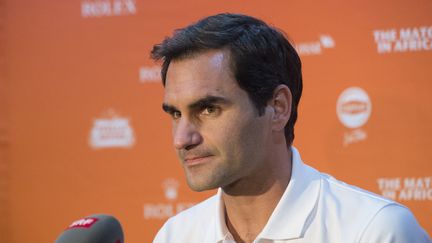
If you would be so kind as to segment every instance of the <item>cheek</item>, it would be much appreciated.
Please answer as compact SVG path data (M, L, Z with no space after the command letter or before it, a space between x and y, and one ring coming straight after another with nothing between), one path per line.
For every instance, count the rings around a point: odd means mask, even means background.
M218 147L229 147L229 144L233 143L235 139L239 134L239 129L234 126L232 122L225 120L223 121L215 121L205 125L201 131L203 136L205 140L208 145L212 145Z
M222 122L215 122L216 126L208 127L212 135L208 137L208 142L212 145L229 160L249 160L257 156L262 149L262 146L266 144L265 125L263 122L262 117L255 117L254 115L251 117L233 117L230 119L226 119Z
M247 152L253 156L255 156L264 148L262 147L265 143L265 127L260 123L258 119L253 119L253 120L246 124L245 123L241 130L240 128L240 132L239 136L241 137L241 144Z

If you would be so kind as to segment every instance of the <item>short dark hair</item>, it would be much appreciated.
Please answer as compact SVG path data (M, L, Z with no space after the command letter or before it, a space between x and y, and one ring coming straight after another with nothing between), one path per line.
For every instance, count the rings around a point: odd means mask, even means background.
M292 99L291 116L285 127L286 144L291 145L294 138L294 125L297 119L297 107L299 103L302 91L302 84L301 61L296 51L281 31L256 18L240 14L223 13L204 18L189 26L175 31L172 37L165 38L163 42L154 46L151 55L154 60L163 60L161 72L163 85L165 85L167 71L171 60L179 59L210 50L227 49L230 54L232 72L240 87L245 90L257 109L259 116L263 114L268 101L272 98L275 88L281 84L287 85L292 93Z

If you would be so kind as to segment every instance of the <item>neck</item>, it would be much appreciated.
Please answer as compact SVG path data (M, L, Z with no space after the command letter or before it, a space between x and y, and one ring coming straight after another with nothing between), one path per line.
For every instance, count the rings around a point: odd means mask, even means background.
M234 237L237 242L252 242L263 229L265 226L283 194L290 180L292 167L291 158L291 150L286 147L273 154L270 160L264 162L262 167L257 169L257 172L247 178L244 178L223 188L222 198L225 206L225 216L228 229Z

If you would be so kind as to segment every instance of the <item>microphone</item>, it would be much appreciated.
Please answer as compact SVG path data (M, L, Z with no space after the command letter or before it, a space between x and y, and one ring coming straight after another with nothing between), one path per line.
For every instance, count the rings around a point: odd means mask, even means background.
M124 243L124 238L122 229L120 224L118 220L112 216L108 215L100 214L95 214L75 221L67 227L61 235L57 239L54 243Z

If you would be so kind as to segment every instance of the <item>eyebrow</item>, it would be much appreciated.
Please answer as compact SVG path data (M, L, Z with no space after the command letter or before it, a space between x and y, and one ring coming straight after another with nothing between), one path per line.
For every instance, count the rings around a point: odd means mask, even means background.
M190 110L200 110L205 108L206 107L217 104L229 104L230 102L226 99L222 97L218 96L208 96L201 99L200 99L193 103L189 105L188 106Z
M178 111L178 109L174 106L164 103L163 102L162 107L163 111L170 114L174 112L174 111Z
M194 102L188 105L189 110L199 110L205 108L205 107L217 104L228 104L231 102L225 98L219 96L215 96L209 95ZM165 112L169 113L173 113L174 111L178 111L179 109L172 105L166 104L168 103L162 103L162 108Z

